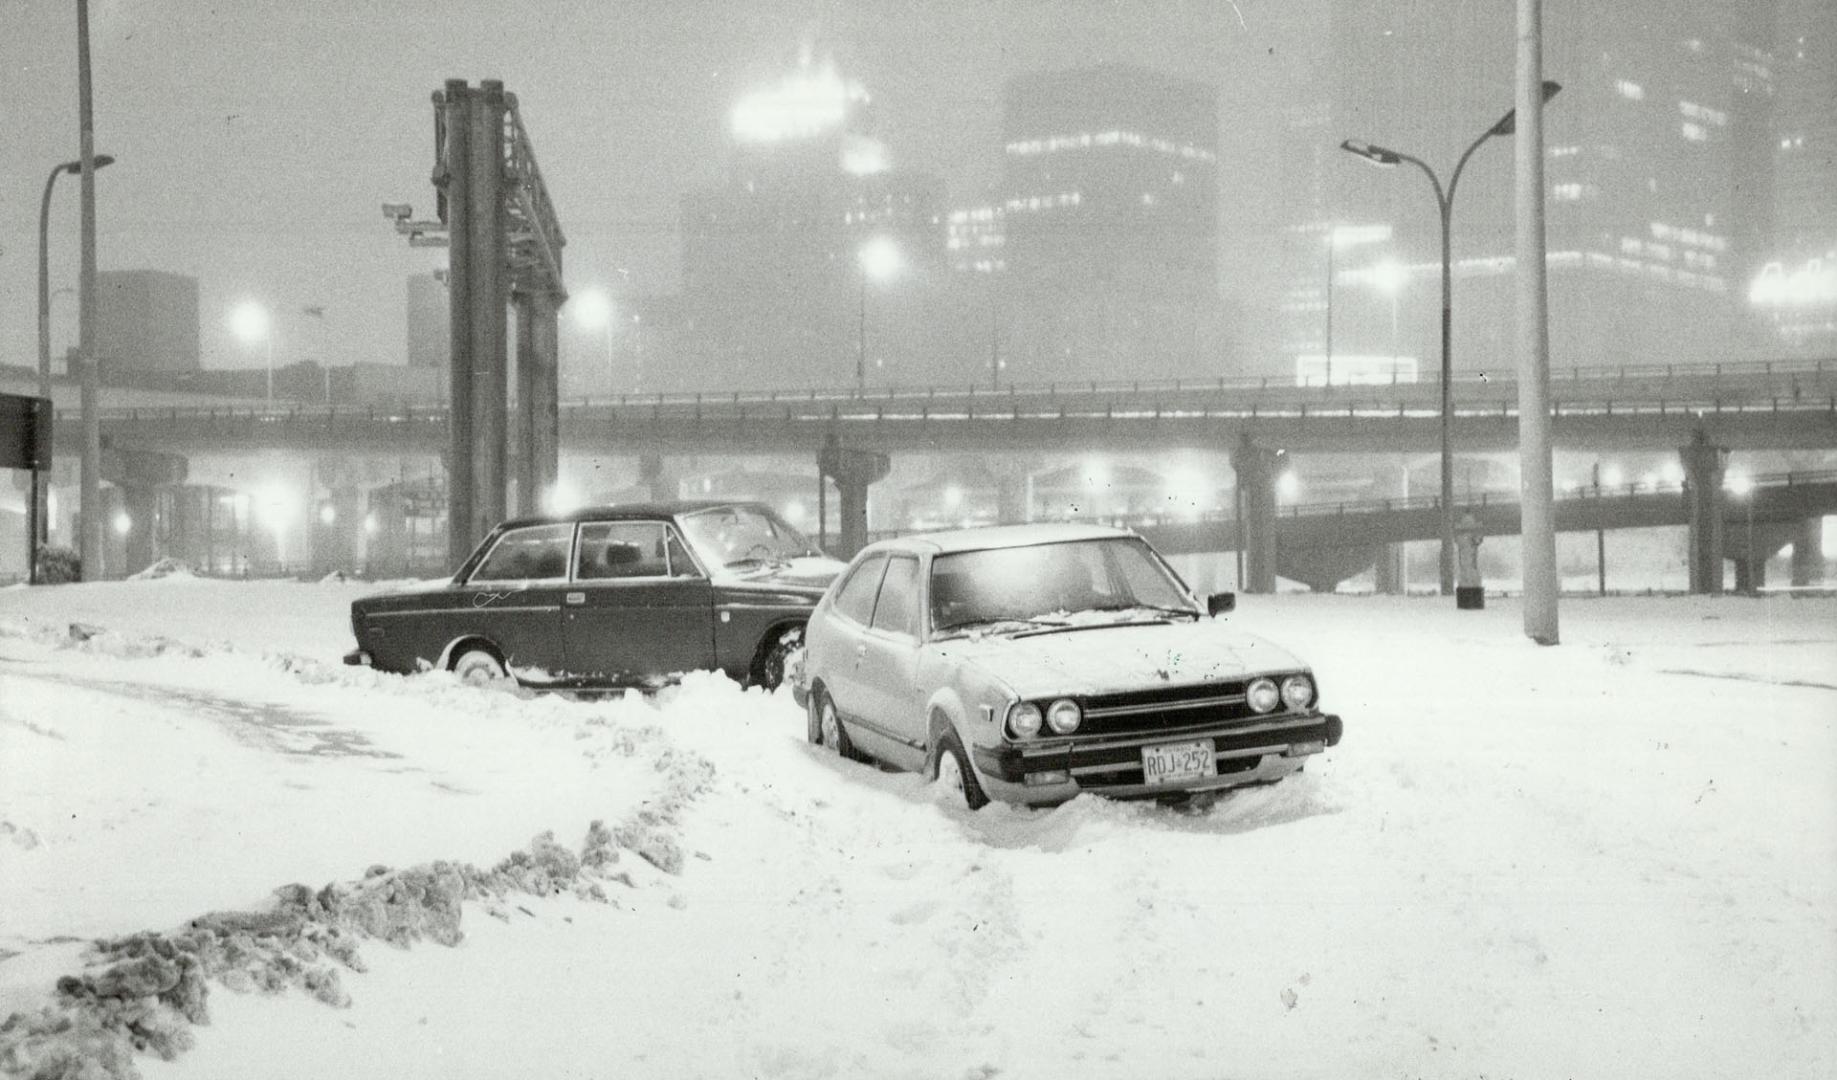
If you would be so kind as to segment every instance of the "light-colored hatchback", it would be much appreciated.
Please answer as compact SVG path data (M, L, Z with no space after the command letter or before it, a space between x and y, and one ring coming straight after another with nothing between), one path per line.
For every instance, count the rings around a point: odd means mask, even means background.
M793 691L808 711L808 739L853 759L871 759L955 784L972 809L992 798L1026 804L1057 804L1085 791L1118 797L1171 797L1281 779L1341 738L1341 718L1319 712L1313 675L1301 660L1265 640L1233 630L1215 616L1231 608L1228 593L1200 602L1144 539L1130 532L1098 526L1043 524L934 533L879 542L863 549L811 613L802 659L793 662Z

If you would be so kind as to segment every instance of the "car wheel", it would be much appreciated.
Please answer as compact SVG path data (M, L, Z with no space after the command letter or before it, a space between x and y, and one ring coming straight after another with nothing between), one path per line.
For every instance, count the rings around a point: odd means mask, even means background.
M792 628L782 632L764 653L755 672L754 683L769 691L777 689L784 680L790 656L801 646L803 633L801 628Z
M464 651L454 660L451 669L461 681L470 685L481 686L491 685L507 678L508 674L503 664L493 652L484 648L474 647Z
M947 731L940 741L936 751L933 769L934 778L940 785L960 795L966 808L972 811L982 809L989 801L970 765L967 754L959 738L954 731Z
M863 756L854 747L841 723L835 706L827 693L817 689L810 697L808 738L811 744L828 747L847 760L864 760Z

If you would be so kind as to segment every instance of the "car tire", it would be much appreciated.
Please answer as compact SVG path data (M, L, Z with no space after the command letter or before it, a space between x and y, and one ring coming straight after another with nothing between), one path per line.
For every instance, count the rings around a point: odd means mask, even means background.
M451 670L464 683L477 686L489 686L508 678L508 673L499 657L491 650L481 647L472 647L464 650L452 661Z
M802 644L803 632L801 627L793 627L780 632L770 646L762 652L760 660L754 672L753 683L769 691L776 690L784 681L789 658Z
M935 752L931 772L931 779L953 786L968 810L976 811L987 805L989 800L971 766L968 755L954 730L948 730L942 737Z
M813 745L829 747L845 760L861 761L866 759L853 745L840 721L833 702L825 691L817 689L810 696L808 712L808 740Z

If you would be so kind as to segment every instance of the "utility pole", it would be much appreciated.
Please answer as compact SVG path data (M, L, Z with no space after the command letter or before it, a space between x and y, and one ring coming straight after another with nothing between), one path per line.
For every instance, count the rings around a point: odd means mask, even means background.
M1523 576L1523 623L1525 634L1543 646L1559 644L1558 593L1555 547L1549 373L1548 305L1546 273L1542 50L1542 0L1517 0L1517 110L1519 117L1515 136L1516 166L1517 308L1519 367L1519 408Z
M77 0L80 149L80 221L81 265L79 287L79 363L81 371L80 405L82 426L80 478L81 535L80 540L81 578L89 582L101 579L104 518L100 494L100 433L98 409L98 366L95 351L96 325L96 278L97 274L94 131L88 0Z

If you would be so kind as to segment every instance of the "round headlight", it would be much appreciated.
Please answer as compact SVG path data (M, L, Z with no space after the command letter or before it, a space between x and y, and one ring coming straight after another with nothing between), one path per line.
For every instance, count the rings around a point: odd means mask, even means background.
M1314 700L1315 688L1310 678L1305 675L1294 675L1284 679L1281 688L1282 699L1288 708L1295 710L1303 710L1310 706Z
M1008 722L1011 732L1020 738L1030 738L1038 734L1041 728L1043 718L1039 707L1031 703L1023 702L1013 707L1009 714Z
M1080 725L1082 717L1080 708L1075 701L1068 699L1060 699L1053 702L1047 712L1047 723L1054 732L1061 735L1068 735L1076 731Z
M1281 693L1274 681L1264 676L1250 682L1246 690L1246 700L1252 710L1257 713L1268 713L1275 709L1281 700Z

